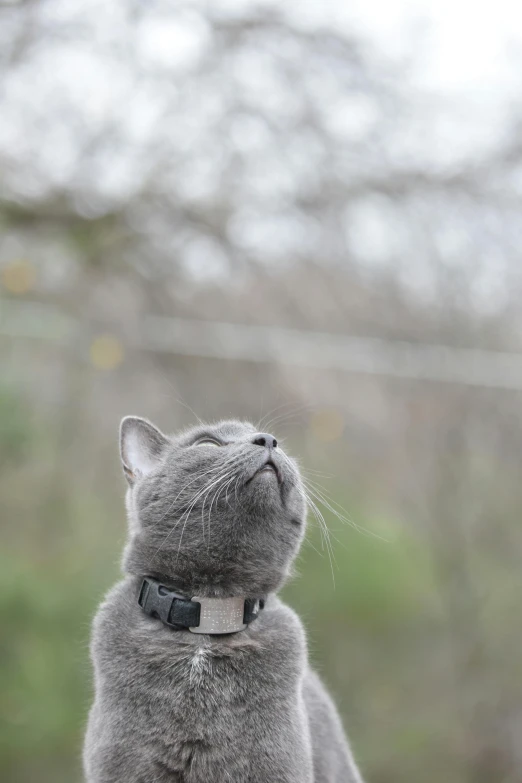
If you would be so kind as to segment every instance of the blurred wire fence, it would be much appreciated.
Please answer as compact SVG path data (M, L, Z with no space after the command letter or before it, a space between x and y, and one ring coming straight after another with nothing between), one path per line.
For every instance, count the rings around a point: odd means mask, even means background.
M138 336L130 346L135 349L169 354L250 362L289 365L439 382L515 391L522 391L522 353L460 348L447 345L432 345L416 341L390 340L275 327L149 315L142 319ZM24 337L70 343L79 332L85 337L79 322L48 306L33 302L15 303L3 303L0 313L0 334L10 338ZM124 344L115 334L99 334L91 338L90 357L94 364L110 369L124 358ZM93 336L97 328L93 323Z

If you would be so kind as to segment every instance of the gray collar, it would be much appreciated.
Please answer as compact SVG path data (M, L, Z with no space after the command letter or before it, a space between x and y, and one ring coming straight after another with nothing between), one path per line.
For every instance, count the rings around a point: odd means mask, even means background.
M252 599L241 597L228 597L220 598L214 597L194 596L190 599L177 593L154 578L145 577L142 582L138 599L138 603L146 614L159 620L174 630L188 630L193 633L206 634L228 634L242 631L257 618L260 611L264 608L265 598Z

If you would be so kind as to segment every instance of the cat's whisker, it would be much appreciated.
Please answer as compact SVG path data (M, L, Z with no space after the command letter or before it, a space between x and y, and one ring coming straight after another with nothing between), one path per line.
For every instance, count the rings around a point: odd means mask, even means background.
M321 537L323 548L326 548L329 560L332 577L332 581L335 589L335 585L334 562L337 567L330 540L330 532L322 514L320 510L307 494L305 490L303 490L305 499L308 506L311 509L319 524L319 528L321 533Z
M236 506L239 504L237 493L238 485L240 476L238 476L234 489L235 498Z
M204 477L204 476L214 472L216 468L213 466L208 470L198 474L194 477L188 482L184 485L183 485L178 493L172 501L167 509L161 518L157 521L153 527L155 527L159 524L165 520L175 506L176 502L183 493L185 489L196 481Z
M324 556L324 552L319 551L316 546L312 543L311 539L309 536L305 536L306 545L310 547L316 552L319 557L323 558Z
M234 474L229 480L225 480L220 487L218 487L211 502L208 517L208 548L210 544L210 538L211 520L212 508L215 501L216 503L216 507L219 501L219 495L236 477Z
M160 545L156 553L158 554L186 515L186 518L183 527L184 530L189 515L198 499L213 487L217 481L221 480L226 474L226 473L220 476L202 489L198 491L192 499L187 508L163 540ZM179 555L179 548L178 550L178 557Z
M322 472L314 469L309 468L305 468L300 465L300 470L301 474L305 473L309 473L315 476L318 476L324 478L331 478L329 479L335 478L335 474Z
M211 501L208 516L208 535L207 552L210 547L211 519L212 509L214 501L219 494L226 485L227 487L229 482L234 480L235 476L235 472L231 478L224 477L223 481L219 487L219 485Z
M235 491L236 502L237 500L237 485L239 481L240 475L240 470L243 466L247 456L245 453L242 460L237 460L236 465L237 479L235 474L232 477L224 486L226 489L227 505L228 503L228 488L232 482L236 479ZM214 501L215 495L210 506L208 521L208 526L209 536L210 538L211 513ZM219 493L222 489L218 489ZM219 501L219 494L217 499ZM217 506L217 500L216 503Z
M276 426L280 426L284 423L297 416L309 410L313 406L307 405L300 405L293 410L286 412L274 417L265 423L264 428L265 430L269 430Z
M313 489L307 486L307 492L325 508L333 514L345 524L350 524L351 528L352 527L359 532L363 532L353 523L346 518L343 518L332 509L329 505L328 501L321 495L316 494ZM335 539L336 541L340 543L338 538L335 535L334 537L332 528L328 526L329 535Z
M281 410L294 404L293 402L287 402L279 405L269 411L264 415L260 418L256 425L255 425L257 430L260 431L263 423L276 413Z
M235 463L236 459L233 457L229 457L222 465L214 466L207 470L199 473L183 486L171 503L164 515L157 521L153 527L155 527L166 519L174 507L177 501L187 487L204 477L217 472L230 465Z
M191 512L200 496L204 493L206 498L214 485L218 482L222 480L223 476L220 476L216 481L212 482L210 486L206 487L202 492L198 493L189 507L184 513L178 522L175 527L181 522L181 519L185 518L183 525L177 552L176 560L176 564L178 562L182 543L185 530ZM170 536L170 532L167 538Z
M337 503L332 499L326 496L324 488L319 489L317 485L313 483L308 479L302 479L306 485L309 492L340 521L345 524L348 524L358 532L364 535L375 538L389 544L389 540L374 532L357 524L354 520L347 516L344 508Z
M205 530L204 515L205 505L207 500L210 493L209 491L204 497L203 499L201 515L202 526L203 540L205 539ZM209 536L210 534L210 515L209 517ZM225 473L224 480L226 479L226 475ZM212 484L211 487L209 488L212 488Z
M227 483L225 489L225 499L226 505L230 507L230 504L228 495L230 487L235 479L237 480L236 476L233 476Z
M275 408L263 417L257 424L257 428L266 430L271 427L279 420L283 420L287 416L295 414L311 407L309 404L296 404L293 402L287 402ZM291 410L284 410L289 408Z
M332 576L333 583L335 587L334 563L337 566L331 542L331 533L325 520L324 516L311 496L313 493L309 489L303 479L302 488L303 498L307 506L312 512L318 522L321 535L322 544L328 554ZM292 462L288 456L282 450L280 453L284 460L293 468ZM321 503L322 499L316 497Z
M205 505L211 490L217 483L218 487L212 500L209 511L208 534L207 550L210 543L210 530L212 506L217 495L225 486L228 487L231 482L236 478L236 471L243 466L245 454L240 453L238 457L229 460L224 464L234 464L236 470L232 472L232 476L230 478L230 471L223 474L214 482L212 482L195 496L192 502L185 512L188 514L187 519L195 504L200 497L204 495L202 507L202 520L203 538L205 538L204 511ZM222 481L222 486L218 484ZM185 525L187 520L185 520Z
M326 489L310 479L302 475L303 471L301 468L301 479L308 493L312 495L320 503L342 522L349 525L362 534L372 536L388 543L388 541L374 532L360 526L347 516L345 509L339 504L331 498L326 495ZM282 455L290 464L291 462L284 452L281 452Z

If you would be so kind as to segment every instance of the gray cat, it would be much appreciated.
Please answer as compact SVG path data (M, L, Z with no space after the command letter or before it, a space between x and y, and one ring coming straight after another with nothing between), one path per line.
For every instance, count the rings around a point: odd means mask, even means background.
M309 668L304 630L296 614L276 597L304 537L306 510L304 491L296 463L281 450L274 437L238 420L199 426L169 438L144 419L127 417L121 425L121 457L128 482L127 503L129 535L123 558L125 578L110 591L95 617L91 651L95 674L95 699L89 718L84 751L85 780L95 783L362 783L334 706L316 674Z

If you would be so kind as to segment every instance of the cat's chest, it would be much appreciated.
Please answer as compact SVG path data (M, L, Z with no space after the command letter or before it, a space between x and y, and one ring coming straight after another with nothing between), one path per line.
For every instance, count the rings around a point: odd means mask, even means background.
M208 698L215 699L222 705L232 701L255 697L255 690L261 688L266 692L277 687L280 682L290 675L291 666L288 662L275 668L273 658L275 649L269 649L260 645L224 653L209 646L202 645L179 653L176 667L170 669L169 678L173 691L177 697L185 698L192 702L202 699L209 707Z
M243 712L270 702L274 703L286 698L287 693L294 692L300 675L299 667L294 655L283 652L277 645L253 645L225 652L210 645L202 644L178 651L162 668L160 677L157 670L143 685L146 689L152 686L154 698L161 702L163 710L173 725L181 723L186 729L191 724L198 732L206 731L208 726L240 719Z
M259 753L263 742L276 743L281 730L300 732L297 697L299 679L295 662L280 660L279 666L275 666L274 656L279 657L280 650L268 649L264 647L238 651L234 654L223 654L203 645L180 653L177 663L156 693L155 699L157 726L161 739L158 743L157 734L151 744L153 758L166 769L177 772L184 783L206 783L215 779L216 769L226 769L232 780L248 780L252 754ZM165 780L178 780L167 776Z

